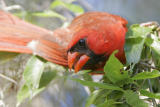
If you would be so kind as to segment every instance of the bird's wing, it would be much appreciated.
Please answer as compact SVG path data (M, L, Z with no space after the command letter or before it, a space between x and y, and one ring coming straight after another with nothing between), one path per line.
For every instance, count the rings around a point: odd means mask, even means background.
M53 32L54 31L47 30L43 28L33 25L24 21L23 21L15 16L14 16L9 13L5 13L7 12L0 11L0 51L16 52L21 53L35 53L35 54L40 56L49 61L62 65L67 66L67 58L66 47L68 40L65 41L65 38L61 39L62 36L65 36L70 32L66 29L58 29Z

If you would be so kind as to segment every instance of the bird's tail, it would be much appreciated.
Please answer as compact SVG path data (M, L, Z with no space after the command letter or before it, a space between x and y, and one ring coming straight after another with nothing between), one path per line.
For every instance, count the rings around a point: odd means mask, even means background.
M52 62L58 64L62 65L67 66L67 63L66 50L64 46L59 44L57 41L55 36L54 35L54 32L41 28L37 26L33 25L21 20L15 16L14 16L9 13L3 12L5 11L0 11L0 51L12 52L23 53L35 54L40 56L47 60ZM59 35L57 34L55 34L55 35Z

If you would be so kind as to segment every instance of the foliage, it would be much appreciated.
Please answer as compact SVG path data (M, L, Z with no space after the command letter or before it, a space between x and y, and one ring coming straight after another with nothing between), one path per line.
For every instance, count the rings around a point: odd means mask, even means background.
M76 78L72 75L68 77L63 76L58 74L59 71L52 66L56 66L55 65L45 61L40 58L36 56L32 56L28 62L24 71L23 76L25 82L19 91L17 95L18 105L24 101L24 99L28 98L32 99L36 95L46 88L49 83L57 77L65 78L69 78L74 81L78 82L83 85L89 87L91 93L88 98L85 106L90 107L93 103L97 107L114 107L118 106L123 107L147 107L150 105L147 103L153 103L154 106L159 106L155 99L160 99L160 68L160 39L158 33L157 26L155 25L144 26L137 24L130 26L130 27L126 36L125 52L126 56L127 64L123 65L115 56L116 51L110 56L104 67L104 74L99 82L95 82L91 79L91 75L87 72L94 72L92 71L82 71L74 75L79 75L83 76L83 80ZM54 8L59 7L67 8L71 12L75 13L75 15L83 13L85 11L81 7L75 4L71 3L62 2L61 0L56 0L51 3L50 7L46 10L42 12L26 13L26 17L36 16L39 17L56 17L62 20L67 20L64 16L56 12ZM22 16L22 13L16 13L16 15ZM146 95L145 99L141 97ZM6 59L11 57L9 55ZM46 69L49 67L51 69Z
M74 4L74 1L76 0L70 0L69 2L65 2L61 0L54 0L46 10L39 12L27 12L29 11L15 12L14 14L20 17L25 19L25 20L35 24L38 24L34 22L34 17L50 18L58 18L62 20L64 23L67 20L66 17L63 16L63 14L61 14L58 12L57 11L58 8L62 8L63 10L67 10L74 13L75 15L79 15L83 13L84 13L84 9L80 6L76 4Z

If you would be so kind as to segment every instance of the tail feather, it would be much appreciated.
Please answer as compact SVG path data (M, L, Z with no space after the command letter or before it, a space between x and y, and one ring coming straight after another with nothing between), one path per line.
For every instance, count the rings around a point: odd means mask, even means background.
M8 13L6 13L2 11L0 11L0 51L16 52L21 53L30 53L30 54L34 53L42 57L47 60L60 65L67 66L66 47L61 45L56 41L56 37L54 37L53 32L28 23L23 21L16 17ZM38 43L34 43L35 40Z
M32 52L32 50L31 50L25 46L22 46L9 43L4 42L0 42L0 51L14 52L17 53L26 53L31 54Z

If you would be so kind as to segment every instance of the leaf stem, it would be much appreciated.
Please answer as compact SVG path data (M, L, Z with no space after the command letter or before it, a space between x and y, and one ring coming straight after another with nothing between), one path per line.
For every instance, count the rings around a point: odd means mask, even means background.
M152 85L150 79L148 79L149 88L150 92L154 93L153 92ZM153 107L157 107L157 104L154 98L152 98L153 106Z

